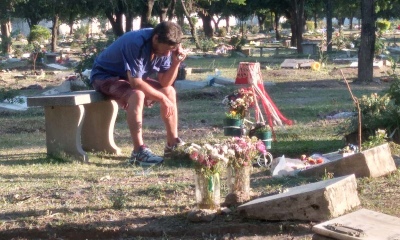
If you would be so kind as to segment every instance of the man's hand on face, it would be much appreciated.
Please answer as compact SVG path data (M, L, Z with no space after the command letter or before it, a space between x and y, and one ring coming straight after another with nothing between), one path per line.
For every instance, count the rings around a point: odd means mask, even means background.
M172 54L173 58L179 60L177 61L182 62L186 57L187 56L182 47L181 44L179 44L176 49L176 50L172 52Z

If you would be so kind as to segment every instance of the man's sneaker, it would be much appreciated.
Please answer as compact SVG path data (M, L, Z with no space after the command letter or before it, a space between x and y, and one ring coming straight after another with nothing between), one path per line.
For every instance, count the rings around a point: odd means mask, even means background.
M145 146L141 146L139 151L138 152L132 151L131 157L129 160L130 163L142 166L149 166L156 165L162 163L164 159L161 157L154 154L149 148Z
M176 140L174 145L169 147L167 143L164 149L164 158L168 158L171 157L172 154L175 149L186 144L181 138L177 138L174 140Z

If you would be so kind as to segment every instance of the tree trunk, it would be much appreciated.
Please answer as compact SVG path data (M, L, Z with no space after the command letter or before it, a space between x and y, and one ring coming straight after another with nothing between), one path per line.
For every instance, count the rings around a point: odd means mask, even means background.
M128 32L133 30L133 18L134 18L132 14L126 13L128 14L125 14L126 19L125 26L125 32Z
M326 14L327 24L326 31L327 37L327 52L331 52L332 50L332 10L333 12L332 0L326 0Z
M197 35L195 23L194 23L192 18L190 16L189 12L187 10L186 6L184 2L184 0L181 0L181 4L184 12L184 14L187 19L189 23L191 34L193 38L197 49L198 49L202 48L200 46L199 40Z
M160 22L166 21L167 20L167 16L168 8L161 8L161 11L159 16Z
M318 26L317 21L318 15L316 11L314 13L314 29L317 30Z
M112 12L107 12L105 13L110 22L114 35L118 37L123 35L124 33L123 27L122 24L122 13L115 13L115 18L114 20L114 16Z
M264 28L266 19L266 15L258 14L257 13L257 18L258 22L259 30L260 33L264 31L265 30Z
M227 16L226 18L225 16L226 26L226 31L228 35L230 33L230 31L229 16Z
M353 18L355 17L351 16L349 20L349 25L350 23L349 29L352 30L353 28Z
M275 30L276 40L278 40L278 42L281 38L279 26L279 16L275 11L274 17L275 15L274 25L275 23Z
M53 18L52 34L51 41L51 50L52 52L56 52L57 40L59 24L59 15L57 14L55 14Z
M375 11L375 0L361 0L361 17L362 21L361 30L361 39L359 52L358 69L358 77L357 81L366 83L373 81L373 61L374 57L375 35L375 22L376 18Z
M141 28L154 27L150 25L150 20L152 15L152 11L154 4L155 0L147 0L145 5L145 9L142 13L141 16Z
M297 40L295 36L296 31L296 27L297 27L295 23L294 22L293 18L291 19L290 20L291 32L292 32L290 40L291 40L291 46L297 46L297 43L296 39Z
M295 25L295 29L291 29L295 31L292 34L296 40L296 45L298 54L299 53L303 53L302 47L303 37L303 31L305 23L304 8L304 1L306 0L292 0L291 3L291 19L293 23L291 24Z
M199 17L202 19L203 23L203 29L206 37L208 38L212 38L214 36L213 32L212 23L211 25L212 20L211 16L208 14L204 14L205 13L201 12L202 11L198 12Z
M6 20L1 22L1 34L2 32L1 38L2 42L1 46L2 52L6 54L10 54L11 52L11 23L9 19Z

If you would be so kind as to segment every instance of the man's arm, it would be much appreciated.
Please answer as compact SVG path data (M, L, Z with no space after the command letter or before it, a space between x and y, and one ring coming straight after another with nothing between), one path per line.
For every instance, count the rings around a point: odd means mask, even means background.
M177 76L179 69L180 63L183 62L186 57L186 55L183 51L181 46L179 45L178 49L174 51L171 52L171 67L164 73L158 73L158 80L163 87L171 86L174 82Z
M161 105L166 108L166 117L171 117L174 113L174 107L171 101L161 92L155 89L148 84L141 78L136 78L132 77L131 72L127 70L127 74L129 81L129 82L132 88L137 89L143 92L148 99L153 100L160 102Z

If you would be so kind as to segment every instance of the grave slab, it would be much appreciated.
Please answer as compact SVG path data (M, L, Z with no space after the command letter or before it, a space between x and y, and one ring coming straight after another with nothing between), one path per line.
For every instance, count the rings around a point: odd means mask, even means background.
M282 68L289 68L296 69L300 67L302 67L306 68L308 63L312 64L311 63L315 61L312 59L285 59L280 66Z
M335 239L344 240L362 239L365 240L389 240L400 239L400 218L366 209L361 209L359 210L325 222L313 226L312 231L320 235ZM344 233L341 230L351 231L354 235L352 237L349 233ZM345 227L342 229L334 229L335 226Z
M257 219L277 221L289 220L323 221L339 216L360 205L360 201L358 197L355 174L341 177L318 182L296 187L290 188L286 192L271 196L255 199L238 207L238 212L243 216L253 219Z
M327 173L325 172L333 173L335 177L353 174L357 177L379 177L390 173L396 170L396 166L391 153L389 145L387 143L382 145L344 157L339 154L331 154L323 155L332 161L320 164L308 169L303 170L298 173L299 175L308 177L315 176L320 177Z

